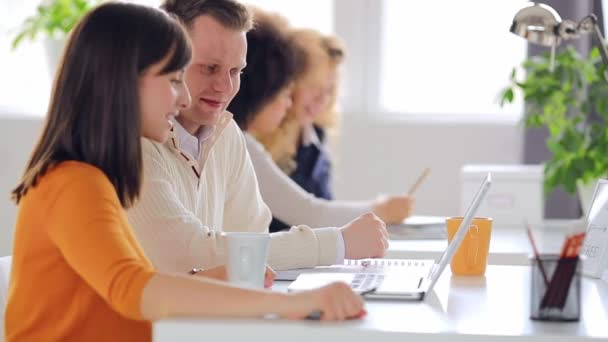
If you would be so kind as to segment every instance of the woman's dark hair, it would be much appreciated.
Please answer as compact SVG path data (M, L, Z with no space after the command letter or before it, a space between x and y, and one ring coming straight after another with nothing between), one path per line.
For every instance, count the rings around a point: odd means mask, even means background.
M247 40L248 48L246 60L247 66L242 75L240 89L228 107L228 111L232 112L236 122L242 130L246 130L251 122L263 107L274 99L284 87L294 80L298 73L299 60L302 53L289 40L279 22L280 18L269 15L263 16L254 11L254 28L247 33Z
M142 177L141 129L138 79L146 69L166 58L166 63L159 74L165 74L183 69L191 59L191 48L186 32L178 22L163 11L146 6L124 3L105 3L95 8L82 19L71 34L58 70L43 131L32 153L20 183L12 192L13 200L18 203L31 187L35 187L39 179L51 167L63 161L72 160L90 164L102 170L114 186L123 207L128 207L138 198Z

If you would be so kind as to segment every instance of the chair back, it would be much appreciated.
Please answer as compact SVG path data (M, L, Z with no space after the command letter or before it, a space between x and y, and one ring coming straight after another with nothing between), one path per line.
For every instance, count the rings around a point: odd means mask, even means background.
M11 271L12 256L5 256L0 258L0 328L3 328L0 331L0 342L4 342L4 313L7 300L9 283L9 279Z

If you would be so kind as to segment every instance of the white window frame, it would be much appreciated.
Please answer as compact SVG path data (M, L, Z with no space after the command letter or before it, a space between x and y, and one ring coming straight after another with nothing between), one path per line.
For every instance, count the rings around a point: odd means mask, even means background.
M382 40L383 2L375 0L333 0L335 11L334 29L336 34L344 40L347 48L347 53L341 79L342 92L341 97L342 111L350 117L376 121L440 123L466 124L485 123L503 123L510 126L519 124L522 116L514 115L469 114L471 115L441 113L433 114L421 114L390 112L382 108L380 101L380 96Z
M356 116L363 116L376 111L379 107L379 86L380 80L379 76L382 43L381 38L382 6L381 1L358 0L334 0L335 15L334 26L336 35L343 39L347 48L345 61L341 77L342 97L342 107L344 112Z

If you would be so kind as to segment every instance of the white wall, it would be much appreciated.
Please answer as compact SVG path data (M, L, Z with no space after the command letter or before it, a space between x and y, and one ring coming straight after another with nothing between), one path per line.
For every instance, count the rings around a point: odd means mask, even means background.
M459 214L460 184L460 167L466 163L518 163L521 159L521 131L516 124L503 122L459 123L444 121L373 120L369 117L347 116L344 121L339 141L333 148L336 158L334 178L336 197L346 199L361 199L370 198L381 192L388 193L406 191L425 166L432 167L432 173L417 193L416 214L451 215ZM0 109L0 207L0 255L11 254L13 230L17 207L9 200L9 193L16 184L37 138L42 125L42 118L24 116L15 110Z
M334 174L334 187L337 199L359 199L372 198L380 192L388 193L405 192L426 166L431 167L431 173L416 195L415 214L438 215L460 215L460 168L466 164L521 164L522 136L521 126L516 123L484 121L452 122L445 120L390 120L380 121L369 118L345 117L339 143L334 146L333 150L337 157Z
M22 173L30 153L37 139L42 126L42 119L40 118L25 115L15 110L11 110L0 108L0 226L0 256L11 254L12 248L13 231L17 208L14 203L10 201L10 192L16 185Z

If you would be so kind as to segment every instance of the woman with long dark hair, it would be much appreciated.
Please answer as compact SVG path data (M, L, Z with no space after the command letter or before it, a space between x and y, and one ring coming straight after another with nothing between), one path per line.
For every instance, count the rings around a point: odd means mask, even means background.
M79 341L147 341L151 340L151 320L179 316L253 317L271 313L290 318L301 318L316 310L322 311L324 319L342 319L354 316L362 310L362 300L343 284L334 284L318 290L294 294L287 294L241 289L201 277L157 273L135 239L124 210L137 201L142 181L142 157L140 137L162 142L168 138L172 118L190 104L190 96L183 80L183 71L191 57L190 43L180 24L162 11L143 6L124 3L104 3L86 15L71 34L54 86L45 126L20 182L11 195L19 207L15 233L13 261L6 312L5 333L8 341L74 340Z

